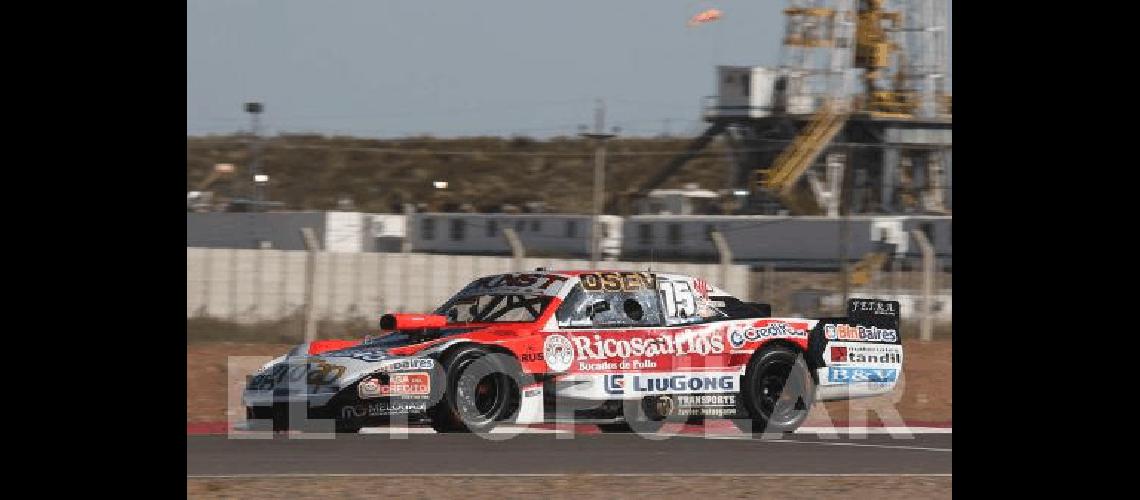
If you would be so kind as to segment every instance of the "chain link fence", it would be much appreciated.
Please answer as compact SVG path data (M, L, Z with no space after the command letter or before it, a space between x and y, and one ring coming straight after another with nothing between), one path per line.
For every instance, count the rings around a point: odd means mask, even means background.
M590 269L588 260L401 253L348 253L314 252L311 291L306 284L308 259L307 251L187 248L187 302L188 334L191 339L223 339L227 338L296 340L304 338L306 295L310 293L319 337L356 336L376 327L376 319L385 312L429 312L478 276L530 270L540 267L552 270ZM699 276L744 300L771 303L774 315L812 317L843 314L842 273L778 271L762 266L730 265L727 270L714 263L664 263L605 261L598 267L616 270L649 270ZM922 274L896 264L873 273L866 283L849 283L848 296L900 300L904 320L917 317L922 298ZM936 326L945 336L950 324L952 300L950 272L936 272L932 307ZM719 283L721 275L728 277L728 283Z

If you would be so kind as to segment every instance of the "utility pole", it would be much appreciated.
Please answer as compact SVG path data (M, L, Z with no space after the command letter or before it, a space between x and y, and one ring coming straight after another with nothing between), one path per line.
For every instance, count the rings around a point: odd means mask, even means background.
M733 257L732 251L726 239L719 230L713 230L709 235L714 244L720 258L720 279L719 286L725 289L729 287L729 279Z
M304 301L304 342L311 342L316 339L317 332L316 327L315 294L315 275L317 256L321 249L320 243L312 229L308 227L300 229L306 250Z
M524 272L525 247L523 245L520 238L515 230L510 227L503 227L502 232L512 250L513 264L515 272Z
M263 186L265 182L260 173L260 115L263 110L263 104L258 102L249 102L244 105L245 111L251 115L251 129L252 139L250 148L251 154L251 181L252 183L251 194L252 211L260 211L263 198Z
M847 245L849 237L848 214L844 213L840 215L840 259L841 281L842 305L845 309L849 296L849 270L847 260Z
M600 245L602 239L600 218L604 204L605 150L606 141L617 134L604 132L605 106L601 99L597 99L595 111L595 126L593 132L583 132L578 135L593 140L595 147L594 182L593 191L593 218L591 230L590 251L592 268L597 268L597 264L600 259ZM614 132L618 131L615 127Z
M844 175L838 186L841 186L835 194L838 198L839 234L840 240L839 244L841 279L842 307L846 309L849 296L849 277L848 254L848 246L850 235L849 221L850 213L849 197L854 188L853 181L854 175Z
M932 314L933 288L936 252L925 233L919 229L912 229L911 234L919 244L922 254L923 270L922 299L922 305L920 309L920 339L926 343L933 339L933 318Z

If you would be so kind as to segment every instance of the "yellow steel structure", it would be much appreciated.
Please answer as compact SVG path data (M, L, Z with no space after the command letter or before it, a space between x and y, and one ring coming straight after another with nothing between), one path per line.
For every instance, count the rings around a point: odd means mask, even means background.
M790 145L778 155L771 168L767 169L762 181L764 187L782 195L787 194L796 182L843 127L848 116L846 112L837 111L835 106L829 102L825 102L816 113L810 123L798 134Z
M849 283L853 286L864 286L870 283L874 272L879 270L888 259L889 254L881 252L872 252L867 254L851 268Z
M916 92L908 91L872 91L865 110L878 117L903 118L912 118L917 107L918 103L918 96Z
M851 113L863 117L910 120L927 111L924 99L934 99L933 113L943 116L951 115L951 96L939 90L928 95L929 87L909 85L912 80L926 81L922 73L911 74L911 70L922 72L929 66L921 52L917 64L909 66L899 33L924 30L933 32L921 9L909 9L906 20L902 11L888 11L886 0L856 0L857 8L848 2L836 2L837 8L801 5L808 2L792 2L796 5L784 10L787 20L783 45L791 49L792 73L797 79L814 73L805 64L809 50L823 48L833 57L830 68L815 71L832 72L827 83L827 95L810 120L768 167L755 170L750 183L766 190L780 199L784 206L795 212L811 213L817 210L806 210L811 193L794 192L798 182L844 127ZM849 95L844 87L836 91L835 82L844 82L844 71L862 68L863 90Z
M896 29L900 27L902 19L901 12L887 12L883 10L883 0L866 0L861 3L857 16L854 66L865 69L864 78L869 92L876 89L876 82L882 75L882 71L891 66L891 54L900 47L889 39L887 29L882 24L889 21L891 29Z
M818 7L794 7L783 10L787 19L786 35L783 41L784 45L810 48L819 47L830 47L834 44L831 29L836 13L835 9Z
M228 171L215 169L202 181L195 188L200 191L204 190L207 188L220 178L231 173Z

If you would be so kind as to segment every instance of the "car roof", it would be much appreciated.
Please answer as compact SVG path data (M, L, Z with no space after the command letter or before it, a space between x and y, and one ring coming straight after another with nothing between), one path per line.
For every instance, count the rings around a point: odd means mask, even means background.
M596 269L592 270L568 270L546 271L538 271L541 272L546 272L552 274L564 275L570 277L579 276L583 274L606 273L617 273L640 272L652 272L650 271L617 270L613 269Z
M549 270L541 269L536 271L524 272L509 272L492 274L485 277L513 274L520 274L543 273L553 275L557 275L572 278L587 274L628 273L648 273L665 277L676 278L700 278L700 276L670 272L665 272L648 270L612 269L574 270Z
M534 271L524 272L512 272L500 273L482 276L478 280L500 276L513 275L540 274L560 276L570 279L576 279L583 275L602 273L649 273L668 280L693 280L694 284L703 283L707 290L706 295L734 297L732 293L710 283L700 276L667 272L624 270L607 270L603 269L585 270L547 270L540 268ZM567 292L560 291L550 295L556 295Z

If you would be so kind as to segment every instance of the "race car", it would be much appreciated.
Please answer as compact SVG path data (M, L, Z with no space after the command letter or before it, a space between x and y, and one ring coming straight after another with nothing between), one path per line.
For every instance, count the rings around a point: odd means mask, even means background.
M380 318L381 335L355 340L322 340L301 344L251 375L242 397L250 424L281 430L303 428L318 421L338 432L356 432L363 427L397 422L427 422L438 432L486 432L500 425L560 422L593 423L605 431L654 431L670 420L730 419L746 432L792 432L804 422L814 402L881 395L892 391L901 373L903 358L897 302L871 299L849 299L846 317L812 319L772 316L770 305L745 302L697 277L646 271L547 271L541 268L533 272L492 275L476 279L430 314L387 313Z

